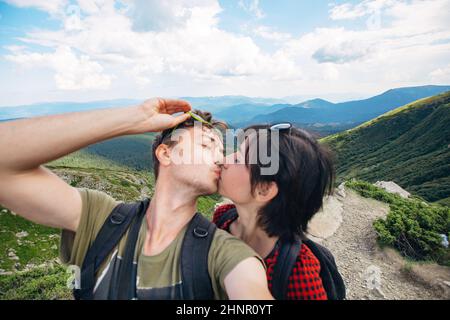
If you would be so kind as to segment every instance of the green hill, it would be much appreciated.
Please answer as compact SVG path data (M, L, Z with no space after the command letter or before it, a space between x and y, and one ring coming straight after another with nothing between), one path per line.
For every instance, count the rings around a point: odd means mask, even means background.
M50 163L50 165L63 167L98 168L105 168L121 170L127 170L152 171L152 155L151 153L153 140L156 134L154 133L146 133L139 135L133 135L123 136L111 139L94 144L74 153Z
M356 178L371 182L379 180L392 180L409 191L431 202L437 201L449 205L450 198L450 91L436 96L419 100L396 109L382 115L353 129L321 139L323 143L328 144L336 153L338 182L352 178Z

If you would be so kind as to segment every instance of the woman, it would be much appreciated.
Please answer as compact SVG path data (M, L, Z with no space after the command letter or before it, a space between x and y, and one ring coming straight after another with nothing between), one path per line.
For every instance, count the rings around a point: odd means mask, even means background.
M269 287L276 299L311 300L342 299L345 295L345 287L329 251L307 239L305 234L309 220L321 208L323 197L332 192L334 177L333 163L330 152L318 143L310 134L287 123L272 126L264 125L253 126L244 130L244 138L237 151L227 157L219 181L219 193L234 202L216 207L213 220L218 227L227 231L246 242L250 246L261 256L265 257ZM278 170L271 172L267 169L275 163L268 163L258 151L264 146L269 150L275 150L275 154L270 154L273 161L278 161ZM278 159L274 157L278 152Z

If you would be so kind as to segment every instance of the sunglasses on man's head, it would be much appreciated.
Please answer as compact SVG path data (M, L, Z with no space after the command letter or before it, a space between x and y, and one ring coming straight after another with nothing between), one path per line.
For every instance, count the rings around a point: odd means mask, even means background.
M185 112L190 115L194 120L210 126L213 127L213 125L209 122L204 119L199 115L192 112L192 111ZM169 135L171 136L175 131L178 127L178 125L171 130L166 130L166 132L162 134L161 141L164 141Z

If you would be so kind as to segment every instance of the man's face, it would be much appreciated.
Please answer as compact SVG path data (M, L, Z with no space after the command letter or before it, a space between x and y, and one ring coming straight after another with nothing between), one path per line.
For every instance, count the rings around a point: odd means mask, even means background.
M203 195L216 193L221 171L221 166L224 160L223 151L223 145L219 133L213 129L208 128L199 124L192 128L177 129L173 136L174 140L179 141L176 145L172 147L170 155L171 159L170 165L166 168L170 171L170 176L175 180L174 182L180 185L187 185L194 188L198 195Z

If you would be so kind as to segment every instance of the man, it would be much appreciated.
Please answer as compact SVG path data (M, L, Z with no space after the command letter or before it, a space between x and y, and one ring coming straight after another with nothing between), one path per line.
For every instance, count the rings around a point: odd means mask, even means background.
M105 221L118 202L103 192L72 187L43 166L47 162L57 159L91 144L118 136L167 130L154 144L155 172L157 176L155 191L147 210L139 232L136 249L137 276L136 281L138 299L183 299L182 280L180 274L180 259L182 240L188 224L196 212L196 201L199 196L216 192L223 156L220 151L223 147L217 134L210 128L202 130L199 142L194 139L194 128L188 127L178 134L178 142L168 139L172 132L169 128L180 127L191 117L187 113L177 116L172 114L190 111L190 106L185 100L151 99L138 106L80 112L19 120L0 124L0 148L2 152L0 159L0 203L25 218L37 223L63 229L61 244L61 256L63 261L80 266ZM267 287L264 267L258 255L242 242L220 230L216 230L208 255L208 268L215 299L272 299ZM111 289L114 285L110 280L118 261L123 253L126 239L122 239L117 248L106 260L97 275L94 298L105 299L111 297ZM192 164L186 163L185 159L202 153L201 161Z

